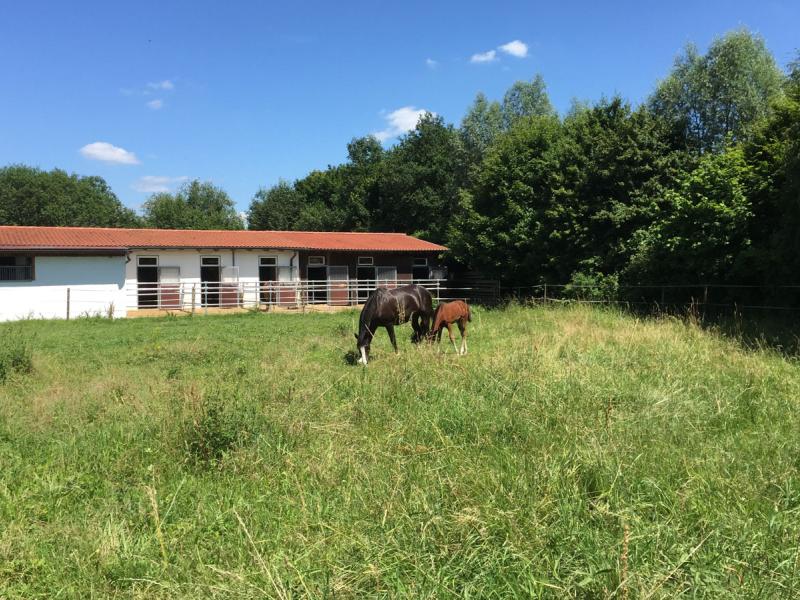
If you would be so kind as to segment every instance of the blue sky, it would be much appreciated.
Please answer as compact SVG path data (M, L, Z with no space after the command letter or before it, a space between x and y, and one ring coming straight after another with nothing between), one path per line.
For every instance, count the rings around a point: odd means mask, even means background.
M175 188L183 178L200 178L224 187L244 211L258 188L345 160L347 141L356 136L379 132L388 146L417 110L428 109L457 124L479 90L496 99L516 80L543 74L554 105L563 113L574 98L592 100L617 92L635 103L644 100L688 41L704 49L715 36L742 25L762 35L782 67L793 58L800 43L800 2L793 0L762 1L514 2L235 2L231 1L39 2L4 2L0 24L0 164L19 163L103 176L124 203L136 209L154 189Z

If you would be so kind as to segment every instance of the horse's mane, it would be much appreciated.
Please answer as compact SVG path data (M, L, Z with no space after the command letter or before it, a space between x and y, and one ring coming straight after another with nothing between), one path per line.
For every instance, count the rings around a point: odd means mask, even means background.
M377 288L371 292L362 310L360 317L360 321L366 323L370 322L377 308L379 300L391 294L384 288Z

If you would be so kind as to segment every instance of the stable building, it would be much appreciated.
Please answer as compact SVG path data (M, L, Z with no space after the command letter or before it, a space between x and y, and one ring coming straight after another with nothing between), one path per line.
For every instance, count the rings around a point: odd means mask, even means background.
M68 318L83 315L125 316L155 309L185 311L213 308L293 308L311 304L356 305L363 302L375 286L393 286L414 282L433 288L447 276L440 259L446 247L403 234L383 233L133 229L0 226L0 321L27 318Z

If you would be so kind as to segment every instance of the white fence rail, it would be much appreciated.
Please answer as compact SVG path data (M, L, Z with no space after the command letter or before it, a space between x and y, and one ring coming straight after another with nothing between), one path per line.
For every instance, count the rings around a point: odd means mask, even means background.
M143 315L148 313L159 314L163 311L191 313L204 313L211 309L232 309L269 310L273 308L301 309L321 305L341 307L362 305L376 287L392 288L413 283L421 285L430 291L435 302L461 299L473 302L486 302L498 298L499 288L495 282L461 282L438 279L411 280L399 279L381 279L351 280L307 280L256 282L225 281L212 283L191 282L129 283L121 288L114 286L71 286L50 290L44 289L40 292L47 296L48 310L43 311L33 307L27 317L65 318L104 316L122 317L133 312ZM27 318L25 313L14 318Z
M396 287L413 282L401 280L299 280L294 281L189 283L139 283L127 286L125 290L127 309L168 309L192 311L208 307L231 308L242 308L299 307L311 305L351 306L362 304L376 287ZM443 281L427 279L412 281L429 289L434 297L439 298Z

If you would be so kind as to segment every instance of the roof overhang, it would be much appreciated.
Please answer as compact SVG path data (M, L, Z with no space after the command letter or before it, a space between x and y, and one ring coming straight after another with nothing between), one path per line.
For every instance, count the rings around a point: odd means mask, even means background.
M381 253L389 253L394 254L398 253L409 254L439 254L448 250L447 246L440 249L394 249L354 248L299 247L286 246L274 247L224 246L226 245L192 246L167 246L147 245L145 246L133 246L127 249L130 251L149 250L187 250L192 251L215 250L272 251L296 251L319 252L332 252L353 253L358 252Z
M88 247L0 247L0 254L48 256L125 256L128 252L128 248L110 248Z

